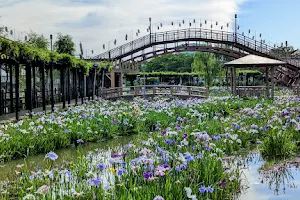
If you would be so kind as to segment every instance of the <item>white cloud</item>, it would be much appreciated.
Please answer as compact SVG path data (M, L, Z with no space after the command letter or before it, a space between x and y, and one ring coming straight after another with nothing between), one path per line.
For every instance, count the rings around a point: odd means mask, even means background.
M206 19L216 21L225 24L233 21L234 16L239 10L239 6L246 0L150 0L86 0L0 0L0 25L5 25L17 30L15 38L22 36L21 32L31 30L48 36L52 33L54 35L59 32L67 33L73 36L75 42L79 47L79 42L82 41L84 49L94 49L95 53L101 53L103 43L107 46L108 42L117 39L119 45L124 42L125 34L134 35L137 29L141 29L141 34L145 35L148 24L148 17L152 17L153 22L164 22L163 29L168 29L173 27L167 26L171 21L178 22L183 19L187 22L196 18L200 24L200 19ZM114 47L111 42L110 47Z

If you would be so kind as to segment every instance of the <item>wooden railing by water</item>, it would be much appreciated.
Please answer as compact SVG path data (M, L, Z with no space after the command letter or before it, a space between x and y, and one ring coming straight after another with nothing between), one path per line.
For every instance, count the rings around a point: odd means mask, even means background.
M267 96L267 92L269 92L270 95L271 93L271 87L268 87L268 91L266 86L241 86L237 87L237 95L240 97L263 97Z
M121 87L114 88L102 89L99 91L100 97L107 99L126 97L145 96L165 95L169 95L186 98L207 98L208 96L208 89L204 87L183 86L171 85L148 85L144 86Z

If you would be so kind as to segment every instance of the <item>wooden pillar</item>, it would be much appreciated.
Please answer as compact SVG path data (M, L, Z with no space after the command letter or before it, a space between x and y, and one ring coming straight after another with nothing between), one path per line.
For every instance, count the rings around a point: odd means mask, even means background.
M65 71L64 67L65 67L64 65L61 69L60 79L61 85L61 92L62 98L63 110L66 106L65 101L66 101L65 88Z
M119 76L120 85L121 89L120 92L120 96L124 95L123 94L123 72L121 72Z
M274 71L275 69L274 68L276 67L271 67L271 98L274 99Z
M35 63L32 67L32 71L33 83L33 99L32 97L33 104L33 108L36 108L37 107L36 103L37 105L36 96L37 98L36 93L36 67Z
M40 81L42 92L42 102L43 110L45 113L46 115L46 96L45 81L45 63L41 63L41 71L40 69L41 77L41 83Z
M232 93L235 98L236 95L236 68L235 67L231 67L231 81Z
M70 84L70 78L71 80L70 71L70 67L68 67L67 70L67 91L68 97L67 95L68 105L72 104L71 103L71 93L72 95Z
M83 75L83 97L85 98L87 94L87 88L86 90L87 86L86 80L86 76L84 73Z
M53 73L53 61L51 61L50 66L50 88L51 92L50 90L51 94L51 111L54 112L54 82L53 78L54 80Z
M32 83L31 78L32 78L31 76L32 64L27 64L26 67L26 97L25 101L27 110L31 111L30 112L30 116L32 112Z
M266 79L265 77L266 81L265 79L266 83L266 97L269 98L270 97L269 94L269 67L266 67Z
M94 77L93 82L93 87L92 96L92 100L94 100L94 96L96 95L96 83L97 79L96 81L97 75L97 67L95 67L94 74L93 79Z
M16 112L16 120L19 121L19 111L20 105L19 90L19 82L20 84L19 80L20 82L19 77L19 65L17 62L15 65L15 90L16 106L15 110Z
M13 91L13 66L10 62L9 66L10 70L10 112L13 113L14 111L14 106Z
M79 105L78 104L78 93L77 82L77 78L78 72L77 74L77 69L74 69L74 76L73 74L74 80L74 87L75 101L75 106Z
M115 73L113 69L110 74L111 74L110 79L111 77L111 88L115 88Z

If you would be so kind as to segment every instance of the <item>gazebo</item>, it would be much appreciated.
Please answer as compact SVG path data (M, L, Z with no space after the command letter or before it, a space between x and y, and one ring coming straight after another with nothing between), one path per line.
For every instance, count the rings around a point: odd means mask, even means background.
M270 96L269 91L269 71L271 71L271 98L274 98L274 71L276 67L281 66L286 64L287 63L281 61L264 57L255 55L248 55L241 58L225 63L225 66L230 68L231 70L231 82L232 92L233 96L237 96L236 77L236 68L254 68L265 69L266 81L266 88L265 86L266 91L266 95L269 99ZM248 85L247 87L243 89L247 89Z

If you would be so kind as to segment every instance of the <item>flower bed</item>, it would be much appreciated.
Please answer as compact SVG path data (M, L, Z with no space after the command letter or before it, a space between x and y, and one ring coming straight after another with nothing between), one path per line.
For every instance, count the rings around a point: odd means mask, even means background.
M256 99L250 100L232 99L186 100L159 98L152 100L135 99L131 102L121 100L112 102L102 100L91 102L83 106L72 108L64 112L57 112L48 116L36 116L32 119L25 119L22 123L6 125L1 131L7 135L2 135L1 152L5 160L18 157L16 152L24 151L32 154L46 152L47 169L41 169L33 171L25 165L19 168L16 181L5 187L5 192L1 194L3 199L23 197L27 199L71 199L75 198L84 199L219 199L234 199L241 190L241 182L240 169L224 159L228 155L243 149L248 149L252 146L258 144L263 156L287 157L293 154L298 148L296 144L299 139L300 121L298 105L300 100L283 97L275 101ZM121 148L113 149L109 158L100 157L92 160L89 156L82 156L72 162L57 166L55 162L57 156L53 150L74 144L81 146L84 142L95 141L120 135L129 135L139 133L135 141Z

